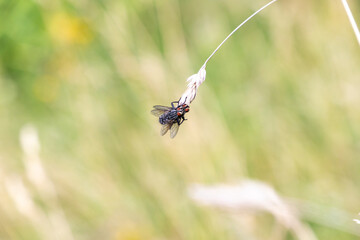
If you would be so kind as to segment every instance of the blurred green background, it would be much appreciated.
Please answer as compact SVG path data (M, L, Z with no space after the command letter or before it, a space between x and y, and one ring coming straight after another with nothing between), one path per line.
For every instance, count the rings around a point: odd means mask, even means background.
M278 237L276 219L265 213L248 214L246 223L236 220L243 217L240 212L234 219L224 212L197 205L188 197L188 187L195 183L209 184L237 182L248 178L266 182L280 195L303 203L298 206L299 218L320 239L358 239L360 227L352 221L360 211L360 62L359 47L340 1L280 0L250 21L228 41L207 65L207 79L201 87L184 124L175 139L160 136L160 124L149 112L155 104L167 105L180 97L186 87L185 79L195 73L218 44L241 22L267 2L263 1L148 0L130 1L122 0L90 1L0 0L0 239L272 239L298 239L296 235L287 230ZM360 23L360 5L358 1L349 1L355 17Z

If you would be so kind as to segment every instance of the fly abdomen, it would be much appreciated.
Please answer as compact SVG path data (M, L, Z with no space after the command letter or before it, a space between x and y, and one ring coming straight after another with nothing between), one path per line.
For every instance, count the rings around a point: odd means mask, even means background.
M161 115L159 118L160 125L161 123L162 125L166 124L166 119L165 121L164 115Z

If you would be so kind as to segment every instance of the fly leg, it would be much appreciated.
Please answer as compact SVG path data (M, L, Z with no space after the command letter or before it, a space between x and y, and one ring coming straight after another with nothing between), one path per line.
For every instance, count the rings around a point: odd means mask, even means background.
M171 102L171 104L172 108L176 108L174 105L174 103L178 103L178 101L175 101Z
M182 117L177 119L179 125L180 125L186 120L188 120L183 117L185 116L180 116Z

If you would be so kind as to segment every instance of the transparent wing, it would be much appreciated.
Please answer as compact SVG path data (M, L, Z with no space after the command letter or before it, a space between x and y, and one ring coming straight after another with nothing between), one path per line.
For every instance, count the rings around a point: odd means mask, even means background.
M168 124L162 125L161 132L160 132L162 136L166 134L168 130L173 126L171 125L175 125L176 124L169 123Z
M158 105L153 106L154 109L151 112L153 115L158 117L160 116L167 111L171 110L171 107L164 106Z
M179 126L177 122L173 123L175 124L172 124L170 131L170 137L173 138L176 136L179 129Z

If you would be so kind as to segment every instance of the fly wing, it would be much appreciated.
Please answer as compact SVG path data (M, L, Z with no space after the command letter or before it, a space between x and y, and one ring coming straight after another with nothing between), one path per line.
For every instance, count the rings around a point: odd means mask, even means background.
M179 125L176 121L174 124L172 124L170 131L170 137L173 138L176 136L179 129Z
M168 130L173 126L171 125L175 125L176 124L169 123L168 124L162 125L161 132L160 132L162 136L166 134Z
M171 110L171 107L164 106L158 105L153 106L154 109L150 112L155 116L158 117L165 113L167 111Z

